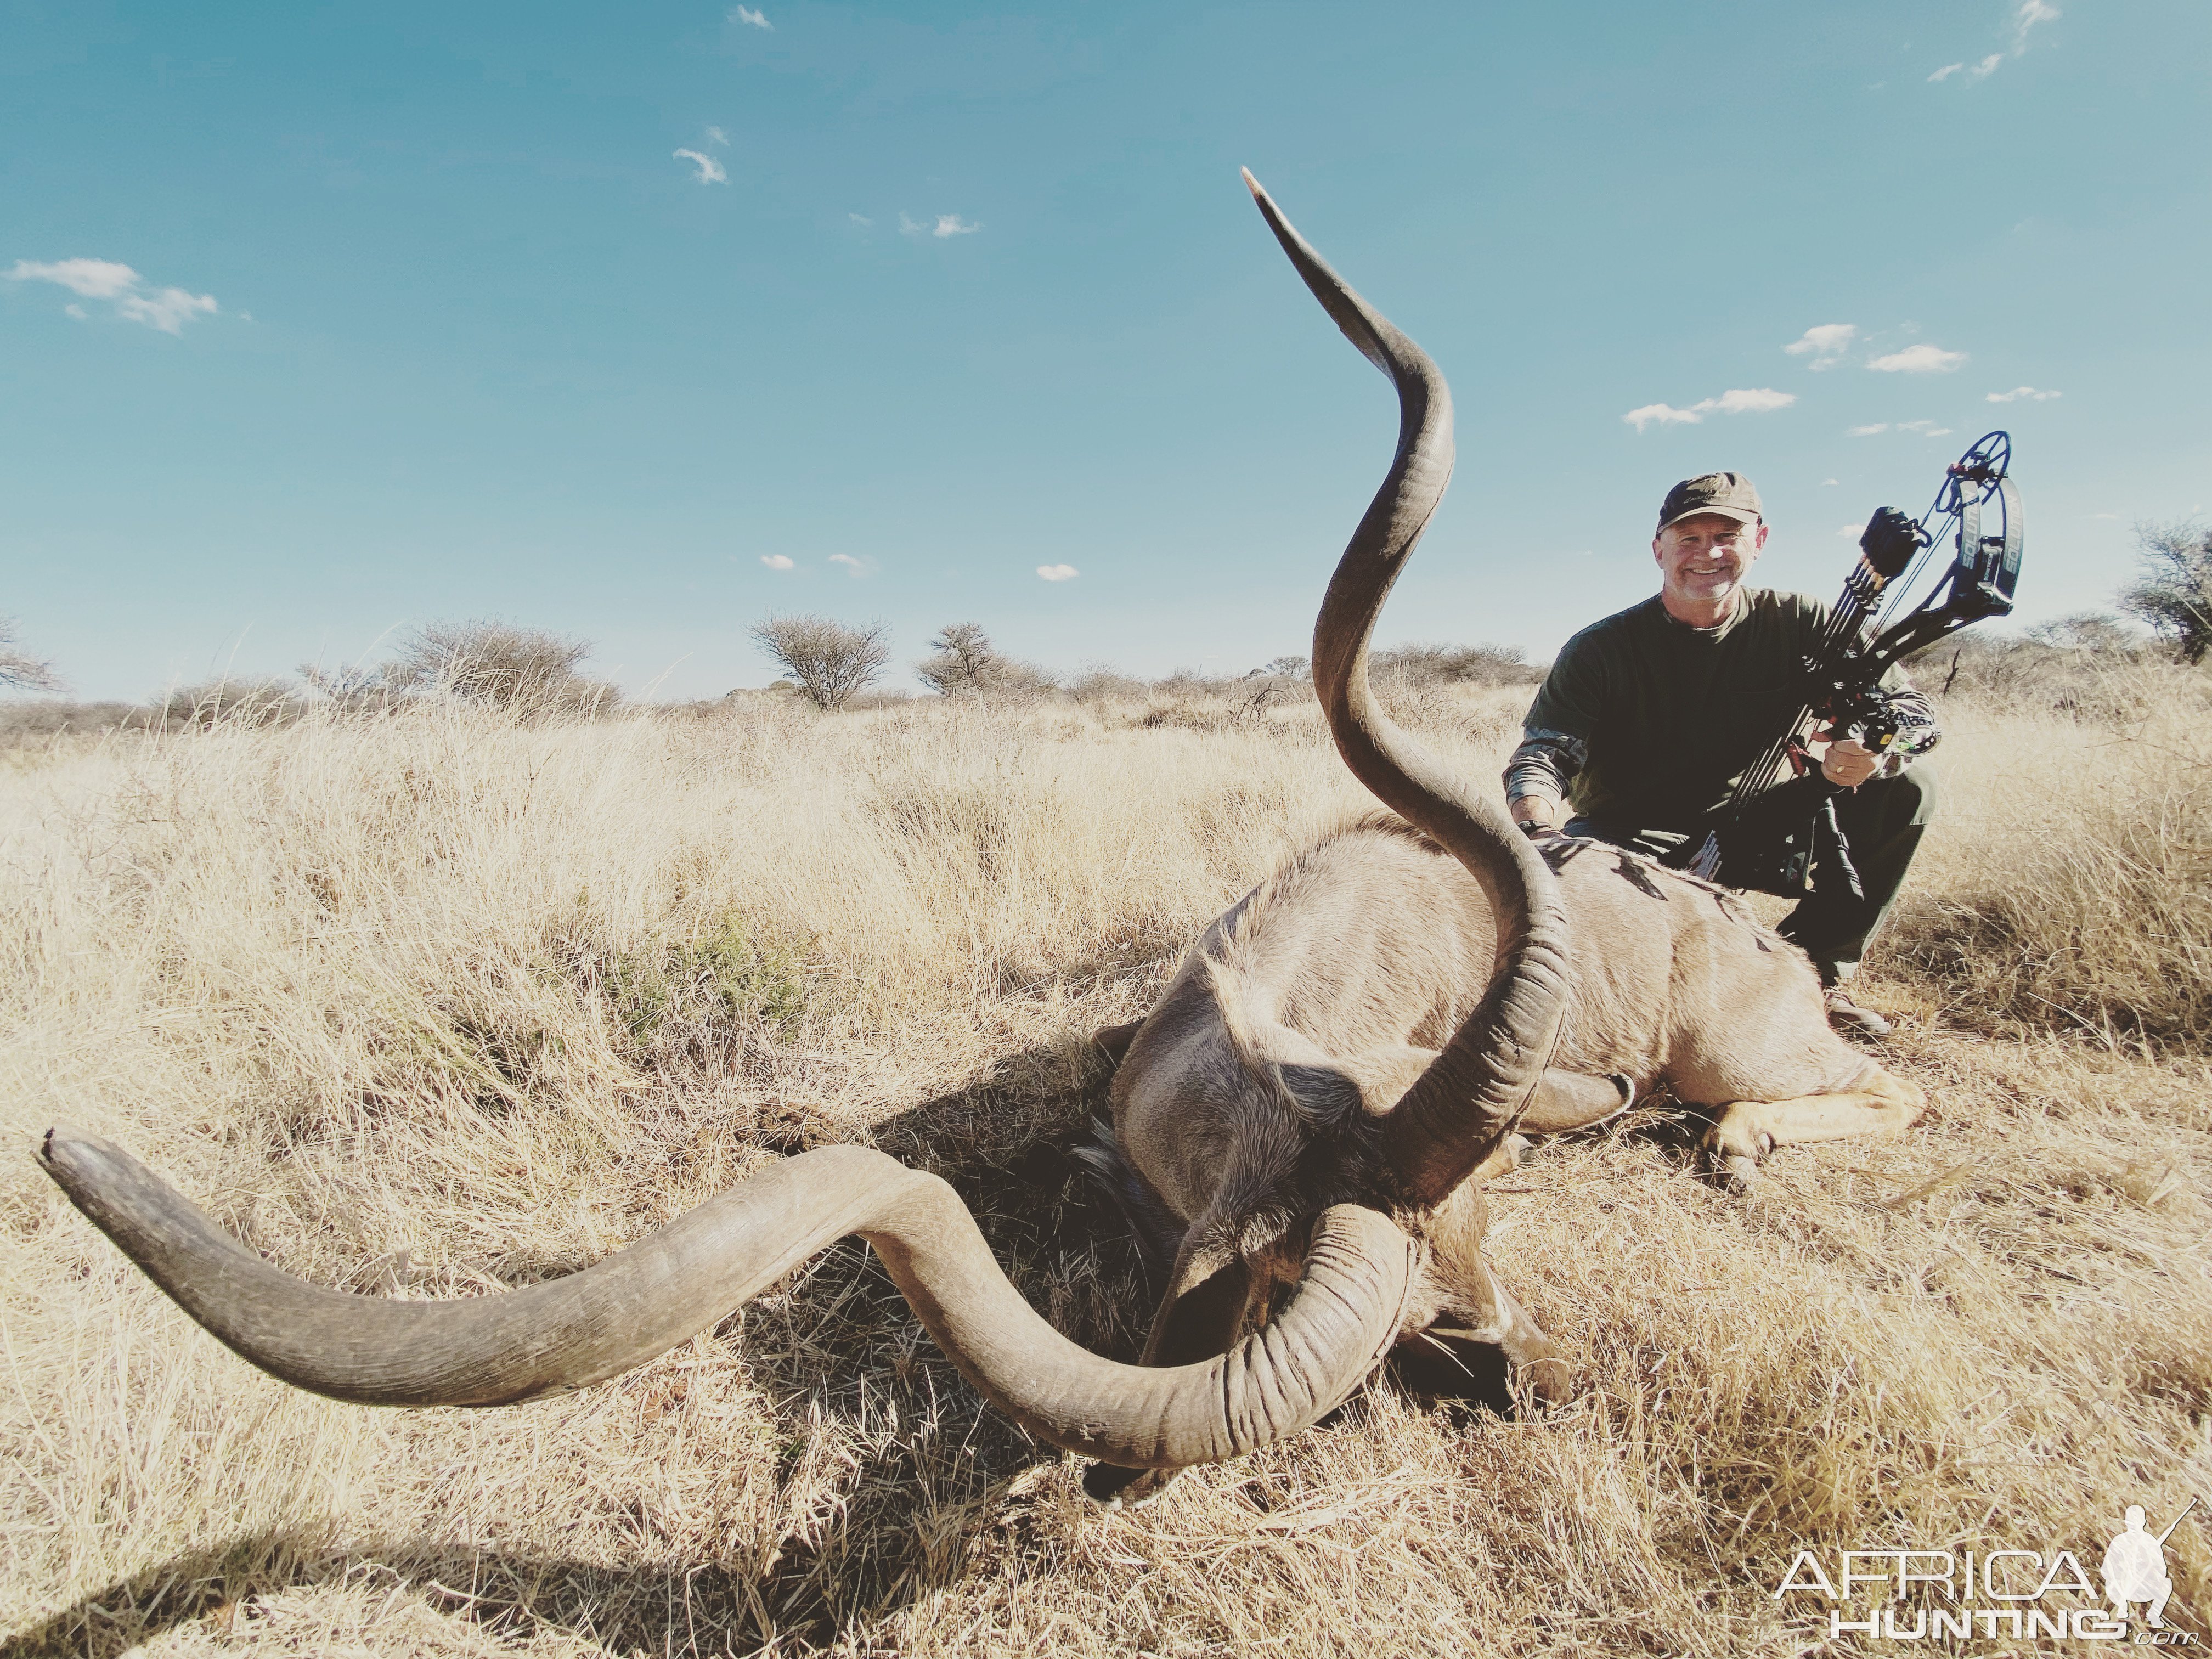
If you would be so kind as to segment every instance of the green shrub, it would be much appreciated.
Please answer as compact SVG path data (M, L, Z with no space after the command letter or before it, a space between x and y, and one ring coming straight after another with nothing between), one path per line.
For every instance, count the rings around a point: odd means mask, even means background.
M722 1035L748 1023L780 1027L797 1019L805 1008L802 952L789 941L759 938L740 914L729 910L717 918L710 930L689 941L652 945L611 956L599 967L599 986L629 1046L636 1053L651 1052L684 1036Z

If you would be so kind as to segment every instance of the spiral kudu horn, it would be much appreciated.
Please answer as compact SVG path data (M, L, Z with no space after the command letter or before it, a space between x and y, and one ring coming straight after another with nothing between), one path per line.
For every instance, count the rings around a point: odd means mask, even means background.
M1370 635L1393 584L1447 488L1454 459L1449 390L1428 356L1344 283L1291 225L1248 170L1243 179L1297 271L1349 340L1395 383L1401 408L1400 441L1389 471L1340 560L1316 621L1313 655L1314 681L1340 753L1356 776L1384 803L1452 852L1481 884L1500 923L1499 963L1484 998L1384 1120L1385 1151L1408 1200L1422 1206L1440 1201L1509 1133L1537 1084L1556 1043L1565 1006L1569 930L1553 875L1502 809L1410 739L1381 710L1368 680Z

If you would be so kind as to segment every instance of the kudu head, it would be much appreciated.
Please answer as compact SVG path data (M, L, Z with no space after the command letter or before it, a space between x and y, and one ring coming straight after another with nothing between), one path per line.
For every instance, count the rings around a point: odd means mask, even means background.
M1396 382L1403 413L1397 458L1332 580L1316 633L1315 678L1340 748L1354 771L1383 800L1465 861L1491 896L1503 927L1499 973L1489 994L1378 1128L1391 1192L1321 1208L1312 1218L1301 1279L1272 1320L1221 1356L1191 1364L1146 1368L1109 1362L1068 1342L1034 1312L997 1267L972 1218L948 1185L864 1147L826 1147L778 1164L586 1271L498 1296L453 1302L398 1302L325 1291L270 1267L118 1147L58 1126L38 1149L40 1164L76 1206L192 1317L248 1362L298 1387L343 1401L380 1405L501 1405L585 1387L641 1364L716 1322L836 1239L855 1232L869 1241L937 1343L975 1389L1040 1440L1120 1466L1164 1469L1226 1459L1297 1431L1346 1397L1397 1337L1416 1293L1425 1249L1389 1214L1442 1203L1509 1129L1543 1066L1559 1023L1565 933L1549 873L1503 816L1407 740L1378 710L1367 682L1368 637L1390 584L1443 489L1451 460L1448 393L1428 358L1343 285L1252 184L1253 192L1299 272L1348 336Z

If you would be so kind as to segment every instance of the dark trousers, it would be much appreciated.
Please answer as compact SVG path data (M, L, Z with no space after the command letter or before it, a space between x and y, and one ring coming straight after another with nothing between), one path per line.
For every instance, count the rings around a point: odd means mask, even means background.
M1926 828L1935 816L1937 792L1935 774L1924 760L1894 777L1870 781L1836 797L1837 818L1863 889L1863 902L1810 894L1778 925L1777 931L1799 945L1813 960L1825 985L1842 984L1856 973L1868 941L1887 917ZM1684 831L1632 829L1577 817L1564 826L1567 834L1609 842L1662 860L1686 840Z

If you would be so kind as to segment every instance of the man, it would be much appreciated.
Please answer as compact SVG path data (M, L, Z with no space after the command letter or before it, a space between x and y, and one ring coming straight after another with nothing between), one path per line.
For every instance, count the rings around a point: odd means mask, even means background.
M2124 1530L2111 1540L2100 1566L2107 1599L2112 1603L2118 1618L2126 1619L2129 1603L2138 1601L2146 1603L2145 1621L2154 1628L2164 1628L2162 1612L2173 1589L2165 1565L2162 1547L2172 1527L2164 1535L2147 1533L2144 1510L2141 1506L2130 1505L2124 1512Z
M1828 619L1829 607L1814 598L1745 585L1769 534L1756 489L1741 475L1723 471L1683 481L1667 494L1652 545L1662 586L1658 595L1577 633L1560 653L1524 720L1524 737L1504 775L1514 817L1532 836L1559 829L1661 856L1679 848L1780 734L1780 726L1802 702L1802 666ZM1887 752L1877 753L1853 737L1828 742L1820 762L1821 774L1846 791L1837 798L1837 817L1866 895L1863 905L1812 895L1779 927L1810 956L1826 989L1832 1024L1869 1036L1887 1035L1889 1023L1845 994L1868 940L1892 904L1935 805L1933 781L1923 769L1904 769L1938 736L1929 703L1893 668L1881 681L1900 732Z

